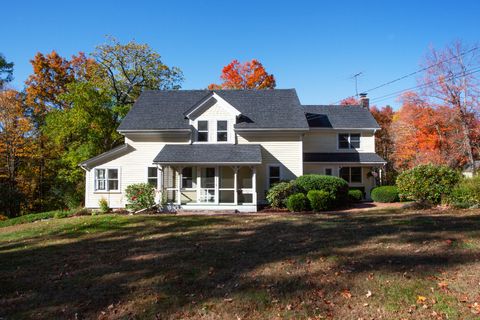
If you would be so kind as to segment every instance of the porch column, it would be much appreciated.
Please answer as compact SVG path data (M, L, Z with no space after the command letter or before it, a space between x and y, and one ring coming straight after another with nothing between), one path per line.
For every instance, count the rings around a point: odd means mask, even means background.
M159 172L158 177L159 175L158 180L159 180L157 185L159 192L160 197L159 202L161 204L163 204L164 194L165 190L164 189L164 167L163 165L159 165L158 168Z
M234 166L233 168L234 174L234 204L237 205L238 205L238 186L237 179L239 167L238 166Z
M202 202L200 201L201 197L200 186L201 182L200 173L201 175L200 169L201 168L197 166L196 169L196 202L198 203Z
M257 198L256 175L256 168L254 165L252 168L252 192L253 192L252 197L252 201L256 206L257 202Z
M181 205L181 189L182 175L182 171L183 167L177 167L177 205Z

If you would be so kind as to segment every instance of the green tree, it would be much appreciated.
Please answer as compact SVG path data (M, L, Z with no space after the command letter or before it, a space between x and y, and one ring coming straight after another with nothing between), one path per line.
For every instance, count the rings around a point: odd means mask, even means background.
M139 44L134 41L124 44L119 43L115 38L109 37L107 43L97 46L92 55L96 60L104 69L113 94L113 101L118 114L122 117L126 115L131 106L143 90L148 89L157 89L161 90L174 89L179 89L183 80L183 75L180 69L173 67L169 67L162 62L160 55L156 52L147 44Z

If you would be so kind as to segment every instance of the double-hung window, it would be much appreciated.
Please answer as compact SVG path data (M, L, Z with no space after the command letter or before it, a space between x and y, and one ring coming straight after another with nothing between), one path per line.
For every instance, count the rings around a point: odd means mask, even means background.
M360 147L360 139L361 135L358 133L341 133L339 134L338 135L338 148L341 149L359 149Z
M208 142L208 134L209 136L208 127L208 121L204 120L199 120L201 121L198 121L197 140L197 141L202 142Z
M224 142L228 141L228 135L227 126L228 122L223 120L219 120L218 122L217 120L217 142Z
M148 167L147 172L147 180L148 184L149 184L155 188L159 187L158 186L158 171L157 167Z
M361 167L341 167L339 173L340 177L350 183L361 183L362 181L362 171Z
M268 167L268 179L269 187L270 187L279 182L280 182L280 166L274 165L272 165Z
M98 168L100 169L95 169L94 173L95 181L95 191L119 191L119 178L118 169L114 169Z

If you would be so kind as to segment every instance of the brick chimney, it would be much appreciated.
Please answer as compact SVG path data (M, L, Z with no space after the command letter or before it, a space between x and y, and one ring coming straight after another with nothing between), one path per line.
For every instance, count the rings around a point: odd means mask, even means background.
M367 93L360 93L360 103L362 107L368 110L369 110L369 98L367 97Z

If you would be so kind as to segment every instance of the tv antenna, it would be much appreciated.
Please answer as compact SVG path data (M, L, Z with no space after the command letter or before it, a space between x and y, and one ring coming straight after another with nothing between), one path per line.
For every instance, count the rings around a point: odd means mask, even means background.
M363 74L363 72L359 72L355 74L349 79L354 79L355 81L355 95L357 99L359 95L358 92L358 77Z

